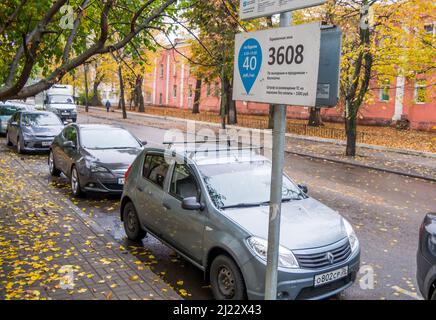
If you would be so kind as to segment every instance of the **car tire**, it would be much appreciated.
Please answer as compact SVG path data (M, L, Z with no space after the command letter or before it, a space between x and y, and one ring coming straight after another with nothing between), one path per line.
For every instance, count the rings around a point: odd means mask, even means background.
M6 141L7 146L12 146L12 142L10 140L9 134L10 133L6 132L6 139L7 143Z
M210 268L210 282L213 294L216 300L246 300L246 292L245 285L241 271L232 258L226 255L218 255L213 261Z
M61 171L56 168L53 152L54 151L50 150L48 160L49 171L51 175L51 176L58 177L60 176L61 172Z
M83 192L80 185L80 180L78 172L75 166L73 166L71 170L70 180L70 184L72 192L75 197L81 197L83 194Z
M433 292L432 296L431 296L430 300L435 301L436 301L436 288Z
M17 143L16 147L17 149L17 153L22 154L24 153L23 146L23 142L20 136L18 136L17 139Z
M139 242L146 236L146 232L141 228L138 216L135 208L132 202L128 202L123 209L123 218L124 228L128 239L135 242Z

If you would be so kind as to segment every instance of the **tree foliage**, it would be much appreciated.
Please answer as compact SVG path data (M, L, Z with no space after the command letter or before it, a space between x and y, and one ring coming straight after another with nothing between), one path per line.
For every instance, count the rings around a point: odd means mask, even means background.
M2 53L2 58L0 62L0 100L15 98L23 98L32 96L58 82L70 71L81 65L94 56L101 54L114 53L123 48L127 51L134 52L141 48L150 46L150 31L157 29L167 29L173 27L165 23L165 14L176 11L175 0L153 0L141 1L119 0L68 0L47 1L5 0L0 3L0 49ZM28 83L31 78L40 78L35 83Z

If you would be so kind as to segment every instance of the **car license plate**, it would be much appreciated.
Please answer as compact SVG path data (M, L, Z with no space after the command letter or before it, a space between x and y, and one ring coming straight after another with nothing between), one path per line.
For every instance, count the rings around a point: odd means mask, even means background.
M125 184L125 179L123 178L119 178L118 180L118 184L123 185Z
M314 281L314 285L315 287L329 283L345 277L348 275L348 266L346 267L332 271L322 274L316 275Z
M64 112L62 113L61 114L61 115L66 116L70 115L69 114L68 112Z
M51 141L43 141L42 144L42 146L50 146L51 145Z

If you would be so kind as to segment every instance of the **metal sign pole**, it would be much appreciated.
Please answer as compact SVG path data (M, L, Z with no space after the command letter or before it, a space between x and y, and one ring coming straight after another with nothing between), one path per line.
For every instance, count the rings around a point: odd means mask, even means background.
M283 179L284 161L285 135L286 127L286 105L275 105L273 111L274 124L273 135L272 168L270 202L269 223L267 258L267 264L265 286L265 300L277 300L277 282L280 235L280 220L281 214L282 192ZM280 13L280 27L288 27L291 25L292 13L290 12Z

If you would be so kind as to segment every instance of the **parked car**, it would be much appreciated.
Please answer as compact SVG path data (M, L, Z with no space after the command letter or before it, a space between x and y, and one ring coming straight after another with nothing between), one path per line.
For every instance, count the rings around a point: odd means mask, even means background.
M27 111L33 110L33 106L14 101L7 101L5 102L0 102L0 134L5 135L7 131L7 125L9 120L15 112L22 110L29 110Z
M173 148L169 151L163 148L146 148L136 159L126 173L120 213L128 239L138 242L149 233L158 238L203 271L216 299L264 299L271 174L271 163L267 158L250 150L212 145L201 150L191 149L189 145ZM339 293L352 285L356 278L360 262L360 249L359 242L349 222L334 211L306 194L307 187L297 186L288 176L283 175L283 196L278 283L278 299L322 299Z
M6 139L9 146L15 145L18 153L21 153L29 151L48 151L55 136L63 129L63 125L59 118L51 112L37 111L18 111L9 119L7 129Z
M424 298L430 300L436 300L436 213L428 213L420 227L419 242L419 246L417 254L417 279L419 290Z
M117 194L121 194L123 189L124 181L124 174L131 163L142 150L143 144L128 131L120 127L108 125L76 124L72 124L67 126L55 139L51 147L48 159L48 163L50 172L53 176L59 176L62 171L70 179L72 192L75 196L79 196L87 192L99 192Z

